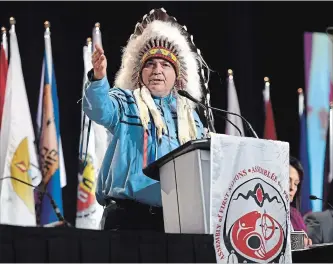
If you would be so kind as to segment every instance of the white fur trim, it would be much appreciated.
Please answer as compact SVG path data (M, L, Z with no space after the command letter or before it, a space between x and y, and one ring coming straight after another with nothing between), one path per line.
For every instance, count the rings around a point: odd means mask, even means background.
M180 144L181 145L182 145L191 140L190 131L189 120L187 110L186 100L184 97L180 96L178 96L177 99L177 111L178 119L177 117L178 127L178 136Z
M136 37L132 37L129 41L125 49L123 50L122 63L121 67L116 76L114 85L120 88L133 90L137 88L137 83L133 79L133 74L135 74L136 70L140 65L140 60L139 53L148 41L149 40L156 37L167 37L169 41L177 45L178 46L179 56L183 58L184 62L184 67L186 68L187 82L183 88L198 100L201 100L202 95L200 77L198 73L199 65L197 59L198 55L194 52L192 52L186 38L182 35L179 25L172 24L171 22L165 22L156 20L147 25L142 34Z
M163 132L167 133L167 129L164 122L163 121L159 112L154 101L151 96L150 91L144 85L141 89L141 96L144 102L147 106L153 118L155 126L156 126L158 139L162 139Z
M140 118L142 124L145 130L148 130L148 123L150 120L148 108L144 102L141 95L140 89L137 89L133 91L133 94L137 104L139 110Z
M194 140L197 138L197 131L193 115L193 110L189 107L187 107L187 114L188 118L189 130L190 137L193 141Z
M167 128L154 102L148 89L144 85L140 90L140 88L133 90L134 97L138 106L140 119L145 129L148 130L148 123L150 120L149 112L152 114L153 120L157 130L157 135L159 140L162 138L163 132L167 132ZM179 96L177 98L177 114L178 136L180 144L181 145L191 140L195 140L197 137L197 132L192 110L189 106L186 98Z

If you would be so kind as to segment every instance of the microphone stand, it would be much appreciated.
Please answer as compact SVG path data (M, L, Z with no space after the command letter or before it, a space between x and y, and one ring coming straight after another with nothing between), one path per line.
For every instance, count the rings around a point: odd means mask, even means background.
M208 127L209 131L216 133L216 131L213 124L213 119L212 121L211 115L207 109L211 107L205 105L198 101L193 101L195 102L205 110L206 112L205 114ZM243 136L242 133L238 127L231 121L228 118L224 117L226 116L218 115L228 122L233 126L236 128L240 135L241 136Z
M213 110L228 114L235 115L241 118L246 124L248 128L254 136L255 138L259 138L254 130L251 125L249 121L242 116L238 114L231 112L221 109L209 106L206 107L213 109L211 110Z
M202 104L202 103L193 97L187 92L183 90L179 90L178 93L179 95L183 96L192 101L196 103L202 107L206 109L210 108L211 109L220 112L238 116L239 117L245 122L247 127L251 132L254 136L255 138L259 138L254 130L248 120L247 120L242 116L238 114L221 109L217 108ZM232 124L240 133L241 135L241 133L238 127L229 120L226 117L225 120Z
M40 188L22 180L18 178L11 176L9 176L7 177L0 178L0 180L9 179L13 179L29 186L36 189L39 192L46 195L50 200L51 205L59 221L64 223L66 227L72 227L72 226L62 215L59 208L56 204L54 200L45 187L45 190L41 190Z
M207 106L199 101L192 97L188 94L188 96L183 93L184 92L186 92L182 90L179 90L178 93L179 94L196 103L200 106L205 110L205 115L207 123L208 128L210 132L216 133L216 131L213 124L213 120L212 120L210 112L208 110L209 106ZM242 135L242 134L239 128L231 121L224 116L220 116L224 119L237 129L240 134L241 137ZM190 96L191 98L187 97Z
M229 120L226 116L220 115L219 111L218 114L217 112L218 116L222 117L225 121L229 123L239 132L240 136L244 136L243 135L241 131L233 122ZM207 120L207 122L214 122L212 121L214 120L211 119ZM202 107L205 105L202 105L198 104ZM214 128L214 131L211 132L216 133ZM212 123L211 124L213 127Z
M310 195L309 198L311 200L320 200L324 202L325 202L324 200L314 195ZM326 202L328 206L333 210L333 206L328 202Z

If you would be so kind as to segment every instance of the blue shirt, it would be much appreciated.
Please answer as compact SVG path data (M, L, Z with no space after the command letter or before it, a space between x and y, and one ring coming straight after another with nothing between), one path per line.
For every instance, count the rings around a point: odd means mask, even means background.
M177 133L177 125L176 98L171 94L166 97L161 98L153 97L155 103L168 129L168 134L164 134L160 144L156 139L156 129L152 120L148 125L149 132L146 136L145 141L145 132L139 117L139 111L133 95L133 91L117 88L110 89L109 83L106 77L100 80L88 83L83 100L83 110L91 120L107 128L113 135L112 140L108 147L98 176L96 190L96 198L99 204L105 205L105 200L112 197L120 199L132 199L142 203L154 206L162 206L160 182L147 177L142 171L144 164L144 159L146 159L148 164L165 155L180 146ZM197 113L193 110L195 122L197 127L197 138L203 138L203 126ZM144 142L146 142L146 148L144 148Z

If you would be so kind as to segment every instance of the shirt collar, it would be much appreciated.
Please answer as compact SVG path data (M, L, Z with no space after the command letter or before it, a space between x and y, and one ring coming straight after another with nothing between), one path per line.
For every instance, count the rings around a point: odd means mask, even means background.
M167 103L171 103L174 98L174 95L173 97L172 92L170 92L170 94L164 97L160 97L152 95L151 95L155 103L161 104L162 102Z

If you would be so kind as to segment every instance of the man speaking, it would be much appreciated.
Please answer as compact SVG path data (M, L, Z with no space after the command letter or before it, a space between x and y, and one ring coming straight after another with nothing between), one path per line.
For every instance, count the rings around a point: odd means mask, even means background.
M114 135L106 152L97 182L96 193L97 201L105 207L102 222L102 228L117 230L132 229L164 231L160 183L144 175L142 169L149 164L190 140L201 139L204 135L203 126L198 115L194 109L195 105L177 93L179 89L185 90L198 100L202 97L201 77L199 74L205 64L185 28L180 25L162 9L155 9L145 16L142 22L137 24L134 31L129 40L122 57L122 64L114 82L114 88L111 89L106 75L107 69L107 60L101 47L96 44L96 50L92 56L93 69L88 73L89 80L83 99L83 109L89 118L99 124L104 126Z

